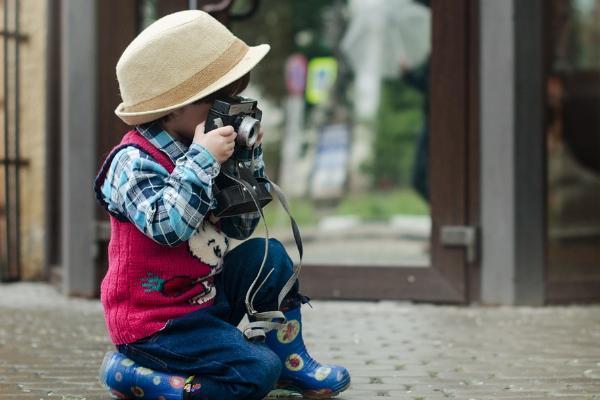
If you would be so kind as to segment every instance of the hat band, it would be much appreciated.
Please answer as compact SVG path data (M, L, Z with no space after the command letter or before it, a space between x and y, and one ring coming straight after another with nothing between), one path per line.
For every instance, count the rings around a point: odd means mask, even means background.
M201 70L185 81L171 89L150 99L138 103L129 107L124 107L123 112L129 113L134 112L142 112L165 108L181 103L189 99L217 81L234 67L248 52L249 48L242 40L235 38L232 44L216 59Z

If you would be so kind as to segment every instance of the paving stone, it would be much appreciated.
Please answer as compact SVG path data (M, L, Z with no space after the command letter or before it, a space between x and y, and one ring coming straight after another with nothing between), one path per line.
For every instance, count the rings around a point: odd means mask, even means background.
M315 301L304 309L305 339L312 354L320 361L345 365L353 376L352 388L339 396L341 400L401 399L414 400L459 399L472 400L600 399L600 306L544 307L468 307L440 306L402 302L333 302ZM0 286L0 399L109 400L109 396L97 381L98 368L105 352L112 349L104 325L101 307L98 301L66 298L46 284L20 283Z

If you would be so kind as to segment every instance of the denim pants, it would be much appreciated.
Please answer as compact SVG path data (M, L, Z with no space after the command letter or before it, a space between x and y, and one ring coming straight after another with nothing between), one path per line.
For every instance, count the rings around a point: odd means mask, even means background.
M225 255L223 269L216 279L217 296L214 305L169 321L164 329L137 342L118 346L119 351L143 366L156 370L194 376L200 379L201 388L191 399L262 399L273 388L279 377L282 366L279 358L263 343L250 343L236 327L246 312L244 300L246 292L255 278L263 258L265 244L264 239L249 239ZM291 275L293 264L280 242L270 238L268 256L259 284L272 267L273 272L256 297L254 306L257 311L277 310L277 298L280 291ZM301 305L309 300L298 292L298 281L285 299L285 304L292 308Z

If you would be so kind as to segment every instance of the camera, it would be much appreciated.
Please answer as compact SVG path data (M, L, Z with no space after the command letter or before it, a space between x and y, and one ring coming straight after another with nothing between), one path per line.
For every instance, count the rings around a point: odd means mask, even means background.
M205 126L205 132L208 132L216 128L228 125L231 125L237 133L236 141L236 145L244 146L250 148L254 145L258 137L260 129L260 123L262 116L262 112L257 106L256 100L239 96L234 96L215 100L208 114Z
M260 131L260 123L262 116L262 112L257 106L256 100L239 96L217 98L208 113L205 125L205 133L225 125L231 125L237 133L234 154L221 165L221 170L214 183L213 190L217 205L213 212L216 217L228 217L258 211L272 200L269 190L267 179L255 177L251 166L247 168L245 160L238 159L237 155L245 148L253 149Z

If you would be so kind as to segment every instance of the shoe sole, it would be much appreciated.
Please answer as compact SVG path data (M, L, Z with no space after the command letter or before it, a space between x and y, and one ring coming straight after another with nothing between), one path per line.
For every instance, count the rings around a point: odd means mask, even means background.
M348 382L348 384L334 392L329 393L325 394L316 394L308 391L304 391L294 386L286 385L279 386L275 389L269 393L265 399L299 398L298 394L303 398L314 400L320 400L332 398L337 396L349 388L352 382Z

